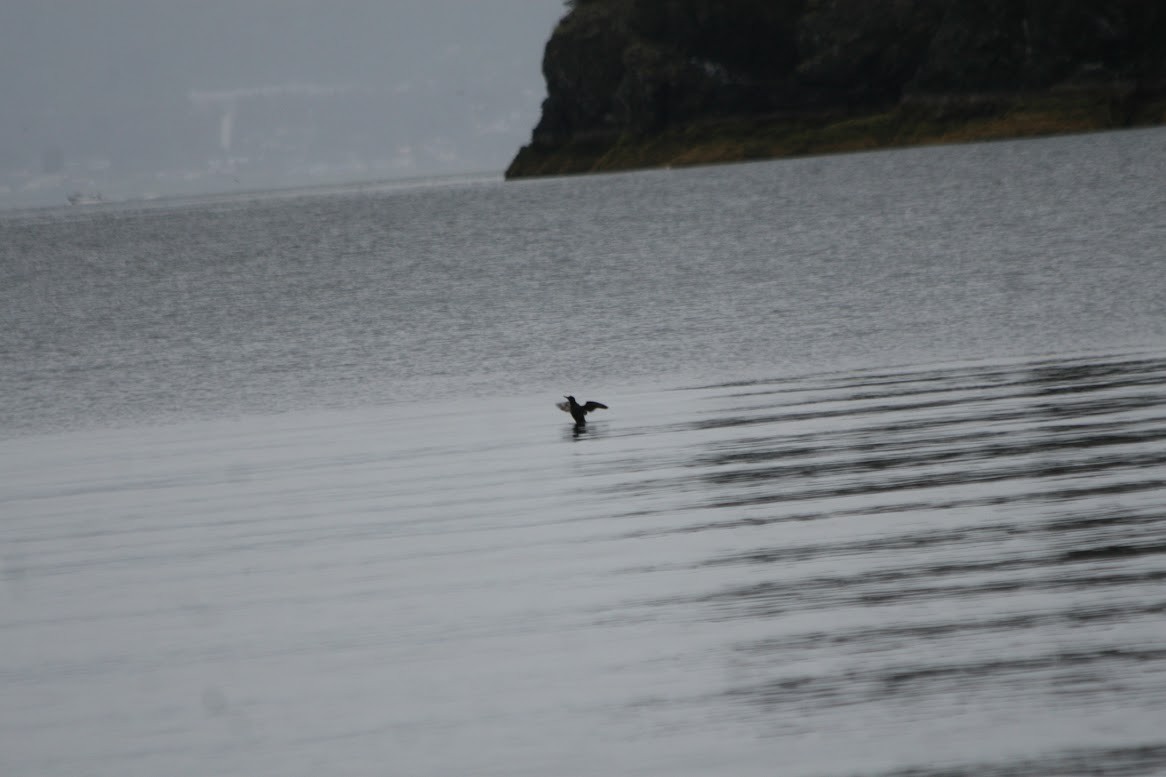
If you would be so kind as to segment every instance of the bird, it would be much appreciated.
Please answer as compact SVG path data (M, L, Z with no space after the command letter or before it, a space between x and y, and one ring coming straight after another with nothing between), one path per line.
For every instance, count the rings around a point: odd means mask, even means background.
M567 402L559 403L556 406L560 409L571 414L577 427L586 426L586 414L597 409L608 409L607 405L594 401L589 401L584 404L579 404L576 400L574 396L564 395Z

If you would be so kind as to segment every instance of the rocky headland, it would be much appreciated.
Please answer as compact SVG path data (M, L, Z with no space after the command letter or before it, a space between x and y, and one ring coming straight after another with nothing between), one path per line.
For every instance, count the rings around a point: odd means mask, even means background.
M691 165L895 146L1045 135L1166 123L1166 4L1158 0L573 0L547 43L542 66L548 93L530 143L520 150L505 174L508 178L672 165Z

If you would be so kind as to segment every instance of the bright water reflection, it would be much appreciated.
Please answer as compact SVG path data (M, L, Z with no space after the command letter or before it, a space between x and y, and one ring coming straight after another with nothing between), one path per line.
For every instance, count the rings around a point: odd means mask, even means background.
M1166 353L1143 353L844 372L669 392L604 396L613 409L577 437L547 397L545 414L531 413L529 401L499 404L489 419L435 405L142 431L33 438L2 449L12 481L5 489L4 732L5 774L371 774L654 774L923 775L1154 774L1165 770L1166 580Z

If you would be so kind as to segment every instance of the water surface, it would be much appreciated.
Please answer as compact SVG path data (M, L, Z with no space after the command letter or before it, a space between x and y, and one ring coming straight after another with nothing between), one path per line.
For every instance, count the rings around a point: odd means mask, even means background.
M1160 131L501 185L489 182L0 216L0 312L0 772L6 775L626 774L857 775L1148 775L1166 773L1166 542L1166 338ZM553 406L566 391L611 405L581 431Z

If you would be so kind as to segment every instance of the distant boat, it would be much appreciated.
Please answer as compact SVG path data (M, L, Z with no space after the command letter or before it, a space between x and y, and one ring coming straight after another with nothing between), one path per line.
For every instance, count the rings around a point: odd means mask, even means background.
M67 196L67 201L72 205L81 205L96 204L104 202L103 196L98 192L87 194L80 192L73 192Z

